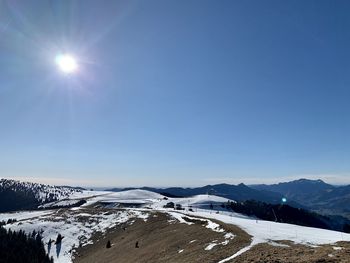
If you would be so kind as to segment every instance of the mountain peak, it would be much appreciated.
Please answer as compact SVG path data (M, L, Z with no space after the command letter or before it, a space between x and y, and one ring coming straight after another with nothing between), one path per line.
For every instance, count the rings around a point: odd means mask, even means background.
M311 179L301 178L293 181L280 183L278 184L284 184L299 183L316 184L324 184L329 185L322 180L320 179Z

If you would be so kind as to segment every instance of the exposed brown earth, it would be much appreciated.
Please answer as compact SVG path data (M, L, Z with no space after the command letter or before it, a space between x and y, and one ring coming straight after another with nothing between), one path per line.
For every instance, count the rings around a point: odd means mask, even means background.
M350 242L339 242L335 244L313 247L295 244L289 241L282 241L277 243L288 245L288 247L274 246L267 244L259 244L255 246L230 262L251 263L249 262L270 263L346 263L350 262Z
M146 222L138 218L133 224L128 223L114 228L104 235L95 235L93 239L94 244L79 248L76 253L74 263L101 263L120 262L124 263L147 262L184 262L217 262L232 255L242 248L248 245L251 239L249 235L237 227L220 223L223 229L227 232L233 233L236 236L226 245L219 244L210 250L204 250L208 245L216 240L216 243L225 242L224 233L219 233L205 227L202 221L196 221L191 225L180 223L176 220L168 215L163 213L152 213ZM111 240L112 248L106 248L107 240ZM134 247L137 241L139 248Z
M150 216L146 222L141 219L132 220L109 230L106 234L96 234L93 238L93 244L78 249L75 254L74 263L108 263L112 262L131 263L156 263L160 262L179 263L201 262L206 263L217 262L234 254L242 248L250 244L251 238L246 232L235 226L216 221L227 232L233 233L235 237L226 245L219 244L210 250L204 250L212 242L220 243L225 241L224 233L218 233L205 227L206 223L199 220L188 220L195 224L189 225L179 222L166 213L151 212ZM289 241L280 241L276 242L259 244L229 262L239 262L246 263L251 262L270 263L350 263L350 242L339 242L335 244L314 247L296 244ZM106 248L107 240L111 242L111 248ZM138 241L138 248L134 247Z

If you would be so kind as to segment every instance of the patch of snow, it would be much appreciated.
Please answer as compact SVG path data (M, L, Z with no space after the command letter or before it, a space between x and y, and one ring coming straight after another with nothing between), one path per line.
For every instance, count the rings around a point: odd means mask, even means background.
M206 227L206 228L210 229L215 232L221 233L225 232L224 229L221 228L220 225L208 219L199 218L195 217L188 216L178 212L166 212L169 214L173 217L177 219L180 223L185 223L189 225L194 224L194 223L186 221L184 218L188 218L193 220L204 221L202 222L207 222Z
M184 223L190 225L194 224L194 223L186 221L187 220L183 219L183 215L179 213L175 212L169 212L167 213L176 219L181 223Z
M216 240L212 243L208 244L205 248L205 250L209 251L210 250L214 248L214 247L218 245L215 241L216 241Z
M269 243L268 241L268 244L276 247L282 247L286 248L291 247L289 245L275 242L274 241L270 241Z
M128 209L130 212L131 210L134 215L134 217L136 217L142 219L146 222L147 221L149 217L149 213L145 213L139 210L133 209L135 210Z
M76 214L76 216L86 217L90 217L91 215L92 214L84 213L78 213L80 214Z
M227 245L229 242L229 240L227 239L219 244L223 245Z
M218 233L224 232L224 229L220 228L220 225L209 220L205 220L209 223L207 223L206 228L210 229L216 232L220 232Z
M253 241L247 246L241 249L237 252L231 256L220 261L217 263L223 263L231 260L246 252L247 251L257 244L258 244L253 238Z
M224 235L225 239L232 239L236 236L234 234L229 232L230 233L227 233Z

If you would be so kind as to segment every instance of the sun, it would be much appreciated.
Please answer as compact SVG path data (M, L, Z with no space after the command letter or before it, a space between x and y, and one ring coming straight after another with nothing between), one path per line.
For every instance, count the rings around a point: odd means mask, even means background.
M56 56L55 61L59 69L63 72L67 74L70 74L76 72L78 68L78 64L76 60L73 55L67 54L60 54Z

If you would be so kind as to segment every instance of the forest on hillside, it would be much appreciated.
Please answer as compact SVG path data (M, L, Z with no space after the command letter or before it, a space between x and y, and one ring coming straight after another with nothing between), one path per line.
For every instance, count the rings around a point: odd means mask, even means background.
M34 232L28 236L24 231L19 231L17 232L10 230L5 229L3 226L6 222L0 222L0 263L53 263L53 259L48 256L45 250L43 241L40 233Z

